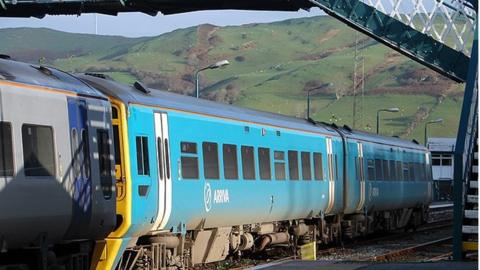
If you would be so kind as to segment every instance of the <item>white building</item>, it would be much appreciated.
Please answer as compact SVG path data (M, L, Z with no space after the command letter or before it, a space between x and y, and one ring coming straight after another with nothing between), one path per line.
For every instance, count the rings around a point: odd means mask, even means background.
M454 161L454 155L456 140L456 138L428 138L427 143L427 148L431 151L432 157L432 174L435 186L436 192L435 198L438 200L452 200L453 181Z

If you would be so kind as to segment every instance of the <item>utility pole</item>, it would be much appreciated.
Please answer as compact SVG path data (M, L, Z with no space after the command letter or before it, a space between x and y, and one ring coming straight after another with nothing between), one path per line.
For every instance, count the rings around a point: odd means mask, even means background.
M353 84L353 97L352 120L352 127L355 128L357 127L357 121L360 120L360 126L364 126L363 125L364 86L365 69L364 66L364 55L363 48L364 42L360 41L360 37L357 31L355 34L355 42L354 61ZM358 100L357 96L360 91L361 97L360 103Z

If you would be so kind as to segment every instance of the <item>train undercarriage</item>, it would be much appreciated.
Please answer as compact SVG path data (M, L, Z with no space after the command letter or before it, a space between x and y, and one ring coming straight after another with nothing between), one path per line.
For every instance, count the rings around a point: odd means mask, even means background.
M263 251L268 247L273 247L277 245L290 246L295 253L300 245L315 242L319 245L338 244L344 241L374 233L385 232L401 229L414 229L427 221L427 210L423 207L373 212L367 214L341 215L334 215L317 218L256 224L189 231L184 235L164 233L139 238L136 247L128 248L119 264L117 269L166 270L184 268L191 268L197 265L221 261L230 256L237 258L247 257Z

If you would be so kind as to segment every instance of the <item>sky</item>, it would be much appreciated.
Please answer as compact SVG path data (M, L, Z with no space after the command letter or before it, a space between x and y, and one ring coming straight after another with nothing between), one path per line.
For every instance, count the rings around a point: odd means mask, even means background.
M158 15L154 17L141 13L124 13L117 16L86 14L79 16L47 16L41 19L33 18L0 18L0 28L27 27L44 27L67 32L96 34L105 35L118 35L130 37L153 36L172 31L179 28L184 28L201 24L208 23L220 26L234 25L238 25L250 23L262 23L285 20L295 18L325 15L319 8L313 8L310 12L306 11L292 12L264 11L236 11L232 10L216 11L203 11L170 15ZM95 26L95 17L97 17L97 29Z

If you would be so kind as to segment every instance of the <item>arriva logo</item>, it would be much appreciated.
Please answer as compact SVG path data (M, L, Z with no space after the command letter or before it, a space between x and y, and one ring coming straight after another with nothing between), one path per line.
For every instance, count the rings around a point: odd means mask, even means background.
M207 181L204 186L204 203L205 211L208 212L211 210L212 204L212 192L210 184Z
M212 209L212 204L224 204L229 203L229 193L228 189L217 189L212 191L212 189L209 183L207 181L204 186L204 203L205 211L208 212Z

